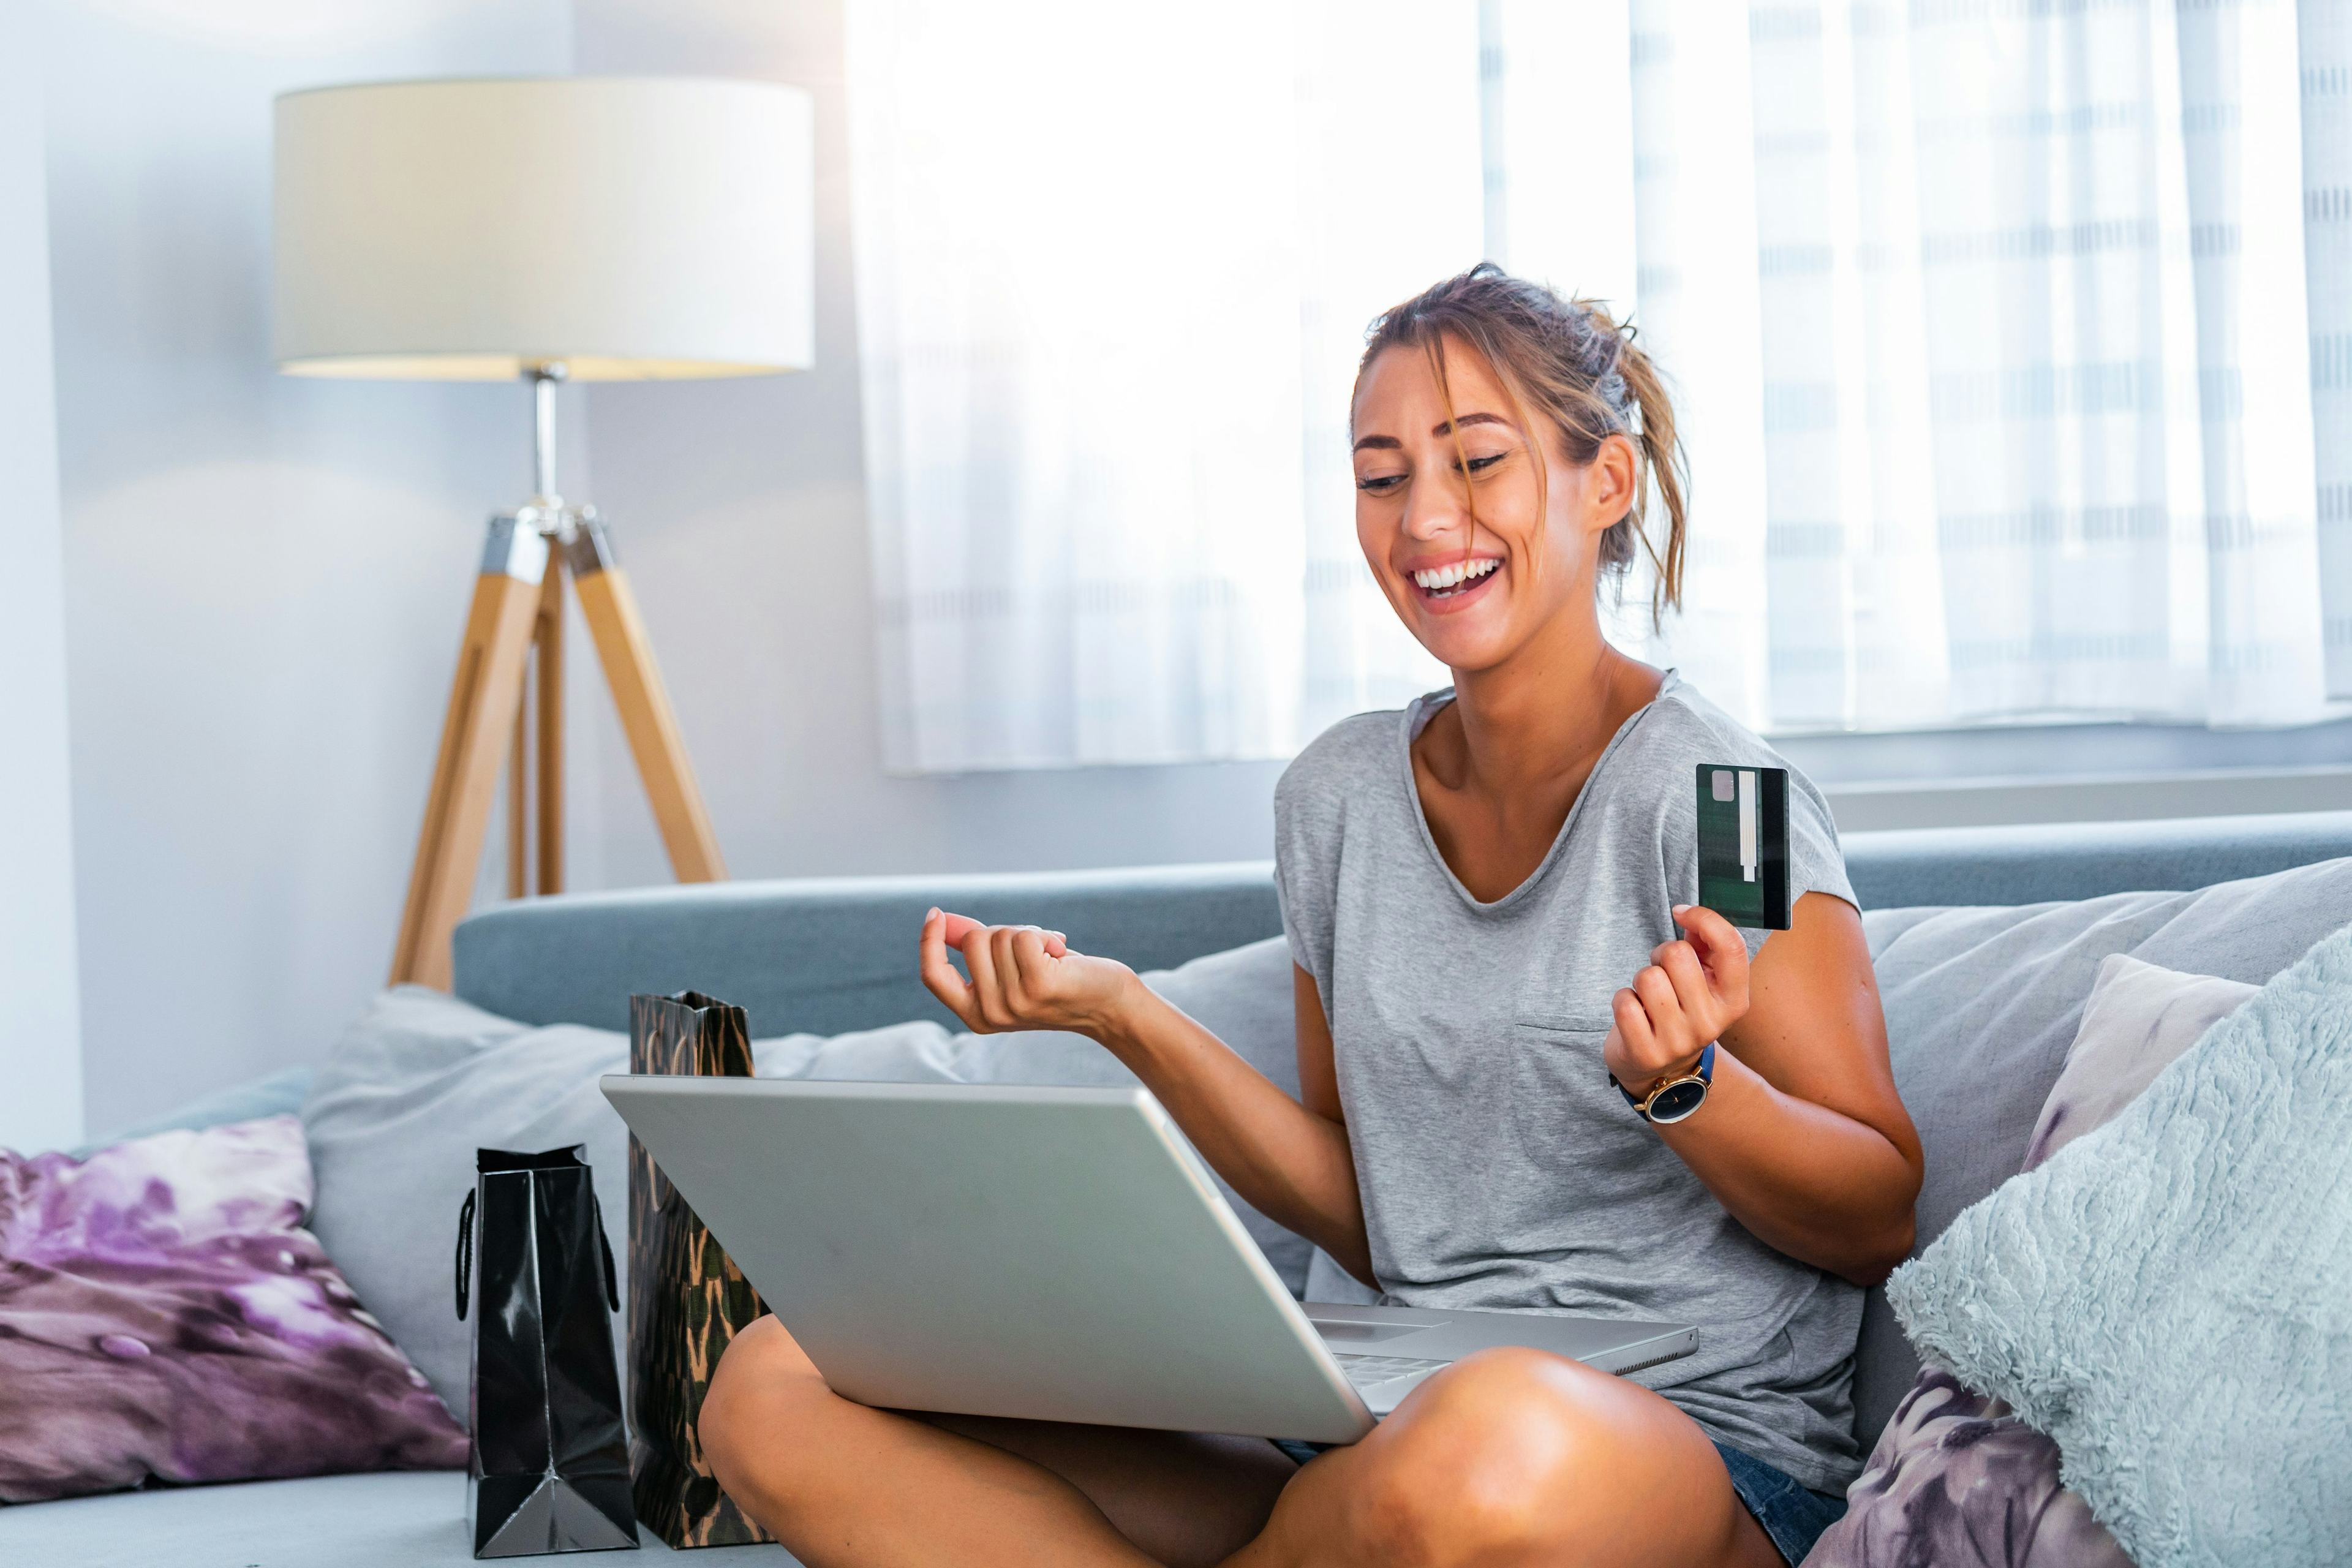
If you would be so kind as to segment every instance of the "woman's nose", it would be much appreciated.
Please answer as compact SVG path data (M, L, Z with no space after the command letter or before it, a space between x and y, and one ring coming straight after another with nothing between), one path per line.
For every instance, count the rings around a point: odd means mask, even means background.
M1467 526L1469 518L1462 498L1451 485L1418 485L1408 498L1402 524L1409 538L1424 542L1439 540Z

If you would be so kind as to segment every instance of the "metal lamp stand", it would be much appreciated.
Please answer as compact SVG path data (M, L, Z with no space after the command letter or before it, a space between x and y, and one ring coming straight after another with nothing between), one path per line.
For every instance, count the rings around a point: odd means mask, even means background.
M462 643L390 979L448 989L452 977L451 934L469 906L501 764L509 756L508 891L514 898L530 890L533 858L539 894L562 889L562 584L569 571L676 875L684 882L723 880L726 874L705 805L630 586L593 507L568 507L555 490L555 389L567 374L563 363L551 362L525 372L533 387L536 494L513 514L493 517ZM525 701L527 684L536 686L536 715Z

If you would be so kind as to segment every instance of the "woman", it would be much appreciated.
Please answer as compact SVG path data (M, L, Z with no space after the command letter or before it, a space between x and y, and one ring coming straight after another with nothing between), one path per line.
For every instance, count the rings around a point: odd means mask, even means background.
M856 1563L1765 1565L1802 1559L1856 1469L1847 1391L1861 1294L1908 1252L1922 1155L1893 1085L1871 965L1825 805L1807 781L1790 779L1791 928L1764 942L1696 906L1695 768L1703 762L1777 765L1772 752L1681 682L1611 647L1597 617L1601 580L1649 549L1659 571L1655 614L1677 599L1685 526L1672 410L1654 367L1602 311L1481 266L1388 312L1371 332L1351 405L1359 535L1368 563L1405 626L1454 676L1451 689L1335 725L1292 764L1276 790L1277 881L1295 969L1301 1100L1294 1100L1116 963L1071 952L1055 934L930 912L920 938L926 984L975 1031L1051 1027L1087 1033L1135 1071L1235 1189L1397 1303L1609 1314L1698 1324L1696 1353L1625 1379L1535 1351L1490 1351L1435 1373L1361 1442L1318 1455L1299 1445L874 1411L833 1394L782 1326L763 1319L726 1353L700 1428L721 1483L814 1568ZM1633 1102L1698 1071L1709 1089L1686 1120L1653 1122ZM1664 504L1664 548L1653 547L1643 500L1654 483Z

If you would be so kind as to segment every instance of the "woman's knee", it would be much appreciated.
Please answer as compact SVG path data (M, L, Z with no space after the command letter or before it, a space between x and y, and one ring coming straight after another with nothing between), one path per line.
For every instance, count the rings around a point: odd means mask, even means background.
M758 1320L733 1337L713 1373L698 1417L697 1429L705 1458L722 1486L735 1493L760 1453L770 1450L817 1402L833 1397L811 1361L772 1315Z
M1363 1447L1364 1469L1352 1491L1358 1535L1370 1561L1420 1568L1537 1555L1563 1529L1562 1510L1581 1455L1607 1438L1604 1421L1578 1393L1581 1368L1542 1352L1502 1348L1468 1358L1429 1380Z
M1371 1560L1433 1568L1457 1563L1501 1561L1585 1561L1587 1548L1627 1531L1637 1535L1660 1479L1671 1489L1681 1473L1713 1467L1712 1448L1687 1419L1644 1389L1546 1352L1499 1348L1466 1359L1429 1380L1363 1447L1368 1462L1356 1491L1358 1532Z

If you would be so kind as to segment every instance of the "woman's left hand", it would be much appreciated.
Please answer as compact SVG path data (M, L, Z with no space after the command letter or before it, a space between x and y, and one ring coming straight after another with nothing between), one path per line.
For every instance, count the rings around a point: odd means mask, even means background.
M1604 1043L1604 1063L1622 1086L1639 1098L1658 1083L1693 1070L1705 1048L1748 1012L1749 960L1744 938L1722 915L1703 906L1684 904L1672 911L1685 937L1656 946L1650 963L1613 999L1614 1024Z

